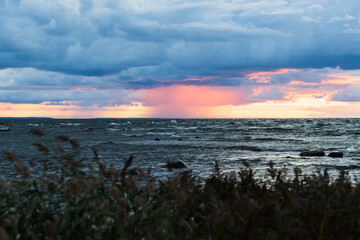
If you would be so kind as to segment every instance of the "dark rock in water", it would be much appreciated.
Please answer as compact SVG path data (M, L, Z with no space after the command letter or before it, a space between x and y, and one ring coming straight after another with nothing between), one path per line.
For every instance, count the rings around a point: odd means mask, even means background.
M137 135L132 135L129 137L137 137Z
M188 167L183 161L179 160L180 161L172 162L168 162L166 165L162 166L170 169L175 168L186 168Z
M239 149L244 150L259 152L263 151L262 150L259 146L239 146Z
M309 151L305 151L300 153L300 156L325 156L325 155L324 151L316 150L313 150Z
M252 147L250 147L250 150L252 151L259 152L263 150L259 147L257 146L256 146Z
M360 169L360 166L358 165L351 165L346 168L348 169Z
M179 138L178 141L183 141L183 139L181 138Z
M195 139L201 139L201 136L195 136Z
M324 150L329 151L336 151L338 149L336 148L327 148Z
M158 138L153 139L156 141L160 141L160 139Z
M232 122L229 122L230 125L234 125L234 122L230 121Z
M330 152L328 156L330 157L337 158L342 158L343 156L343 152L332 152L331 153Z

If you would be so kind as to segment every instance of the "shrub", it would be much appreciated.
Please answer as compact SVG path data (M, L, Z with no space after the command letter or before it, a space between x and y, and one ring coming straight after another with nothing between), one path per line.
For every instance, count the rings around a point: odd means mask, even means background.
M19 160L10 152L5 153L4 159L14 165L14 170L8 173L7 179L0 179L0 239L194 239L360 239L360 233L360 184L352 184L347 172L341 171L337 179L331 180L326 170L317 172L309 176L301 176L301 169L294 169L294 178L288 179L285 171L275 169L273 163L269 164L268 172L271 182L257 177L247 161L237 172L224 174L216 161L213 173L204 181L197 179L188 171L177 174L165 181L158 181L145 174L141 168L131 168L134 157L130 156L121 170L101 163L95 148L93 160L78 158L79 142L63 135L56 138L60 144L69 144L70 150L65 151L66 146L45 145L39 141L33 145L44 154L44 158L26 163ZM41 138L43 134L39 129L29 132Z

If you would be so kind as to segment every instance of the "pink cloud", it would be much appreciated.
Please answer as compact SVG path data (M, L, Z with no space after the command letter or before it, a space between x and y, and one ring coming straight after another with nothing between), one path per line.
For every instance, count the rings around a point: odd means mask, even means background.
M276 70L270 71L262 71L250 73L245 75L246 77L259 76L268 75L272 75L276 74L274 75L280 74L287 73L291 71L304 71L300 69L285 68L281 68Z
M247 103L249 94L251 94L251 90L245 88L235 87L220 87L198 86L187 86L175 85L168 87L161 87L147 90L143 90L144 101L145 105L155 106L160 105L165 105L180 106L184 107L189 106L216 106L221 105L234 104L238 105Z
M213 78L214 77L207 76L205 77L197 77L187 78L183 80L185 81L200 81L209 80Z
M70 88L70 90L77 91L82 91L86 90L91 91L96 91L97 89L98 88L90 87L73 87L75 88Z

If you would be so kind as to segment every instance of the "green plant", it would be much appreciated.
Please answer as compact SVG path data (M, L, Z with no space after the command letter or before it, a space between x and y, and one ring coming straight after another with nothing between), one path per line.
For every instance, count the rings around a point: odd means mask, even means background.
M131 168L135 157L129 156L122 169L117 169L101 162L95 148L93 148L93 156L86 159L79 157L79 142L66 136L58 136L56 144L46 146L39 140L33 145L45 155L43 159L32 159L26 163L17 159L15 155L9 152L4 153L4 159L15 166L13 171L9 171L6 179L0 179L0 239L360 239L360 223L358 219L360 212L360 185L352 183L347 173L341 170L337 179L331 179L326 170L317 172L309 176L301 176L301 169L295 168L293 178L287 178L285 169L276 169L273 163L269 163L268 174L270 181L257 176L248 162L243 162L243 167L236 172L222 173L218 163L215 163L214 172L203 182L192 175L190 171L185 171L163 181L158 181L145 174L141 168ZM32 130L31 133L41 138L44 134L39 130Z

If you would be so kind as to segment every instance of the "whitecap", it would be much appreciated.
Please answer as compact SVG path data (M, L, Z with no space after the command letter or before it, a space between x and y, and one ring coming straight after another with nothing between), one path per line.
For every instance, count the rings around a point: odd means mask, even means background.
M60 125L67 126L72 126L74 124L72 123L60 123Z
M29 123L29 124L26 125L28 126L32 126L36 127L40 125L38 124Z
M0 125L0 131L10 131L10 128L6 126Z
M346 149L345 152L352 153L356 153L360 151L360 150L354 147L350 147Z
M174 132L148 132L145 134L150 135L173 135L176 133Z
M113 128L107 128L107 130L112 131L119 131L119 129Z
M78 126L82 124L78 123L60 123L60 125L67 126Z
M197 130L198 128L199 127L191 126L188 127L180 126L178 127L177 128L177 129L182 130Z

